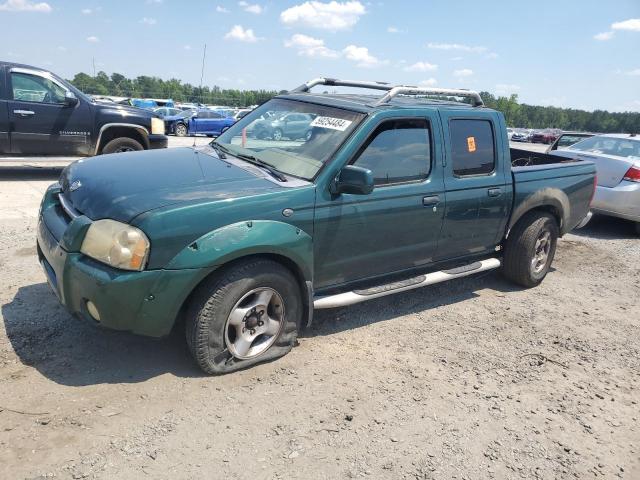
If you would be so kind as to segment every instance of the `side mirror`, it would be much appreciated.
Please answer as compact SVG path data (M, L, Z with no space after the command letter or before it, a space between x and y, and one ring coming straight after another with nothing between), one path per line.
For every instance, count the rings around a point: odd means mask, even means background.
M73 92L69 91L68 90L65 94L64 102L65 106L72 107L76 106L79 102L78 98L76 96Z
M336 178L332 183L330 187L330 193L337 195L343 193L361 195L368 195L374 190L374 179L371 170L353 165L346 165L340 172Z

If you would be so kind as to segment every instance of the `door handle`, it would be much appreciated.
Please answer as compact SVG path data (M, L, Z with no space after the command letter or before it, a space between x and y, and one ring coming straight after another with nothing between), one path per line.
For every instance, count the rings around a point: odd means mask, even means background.
M440 201L440 199L438 195L435 195L431 196L427 196L423 197L422 202L423 206L433 206L437 205Z
M491 197L499 197L502 193L502 189L500 188L492 188L488 189L488 195Z
M35 115L35 112L30 110L18 110L20 109L12 111L14 114L19 115L24 117L31 116Z

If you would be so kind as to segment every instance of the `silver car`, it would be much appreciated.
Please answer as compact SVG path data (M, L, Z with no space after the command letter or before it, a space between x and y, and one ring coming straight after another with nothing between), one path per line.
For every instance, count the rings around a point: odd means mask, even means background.
M563 150L554 151L553 155L592 161L596 164L597 174L597 185L592 205L592 212L625 219L635 222L636 230L640 235L640 137L626 134L604 134L595 136L583 140Z

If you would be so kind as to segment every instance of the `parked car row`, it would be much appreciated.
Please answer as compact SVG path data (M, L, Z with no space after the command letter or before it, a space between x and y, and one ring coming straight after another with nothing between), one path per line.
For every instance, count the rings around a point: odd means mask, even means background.
M546 144L553 144L563 132L558 129L545 129L541 130L508 128L508 136L510 141L519 142L541 143Z

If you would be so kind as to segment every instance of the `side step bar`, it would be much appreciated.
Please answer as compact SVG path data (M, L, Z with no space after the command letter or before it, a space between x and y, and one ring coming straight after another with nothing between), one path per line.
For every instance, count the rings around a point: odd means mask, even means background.
M321 297L316 298L313 303L315 309L321 309L341 307L355 304L376 298L409 290L435 284L481 272L498 268L501 264L500 260L496 258L485 259L469 265L448 270L434 272L394 283L378 286L365 290L359 290Z

